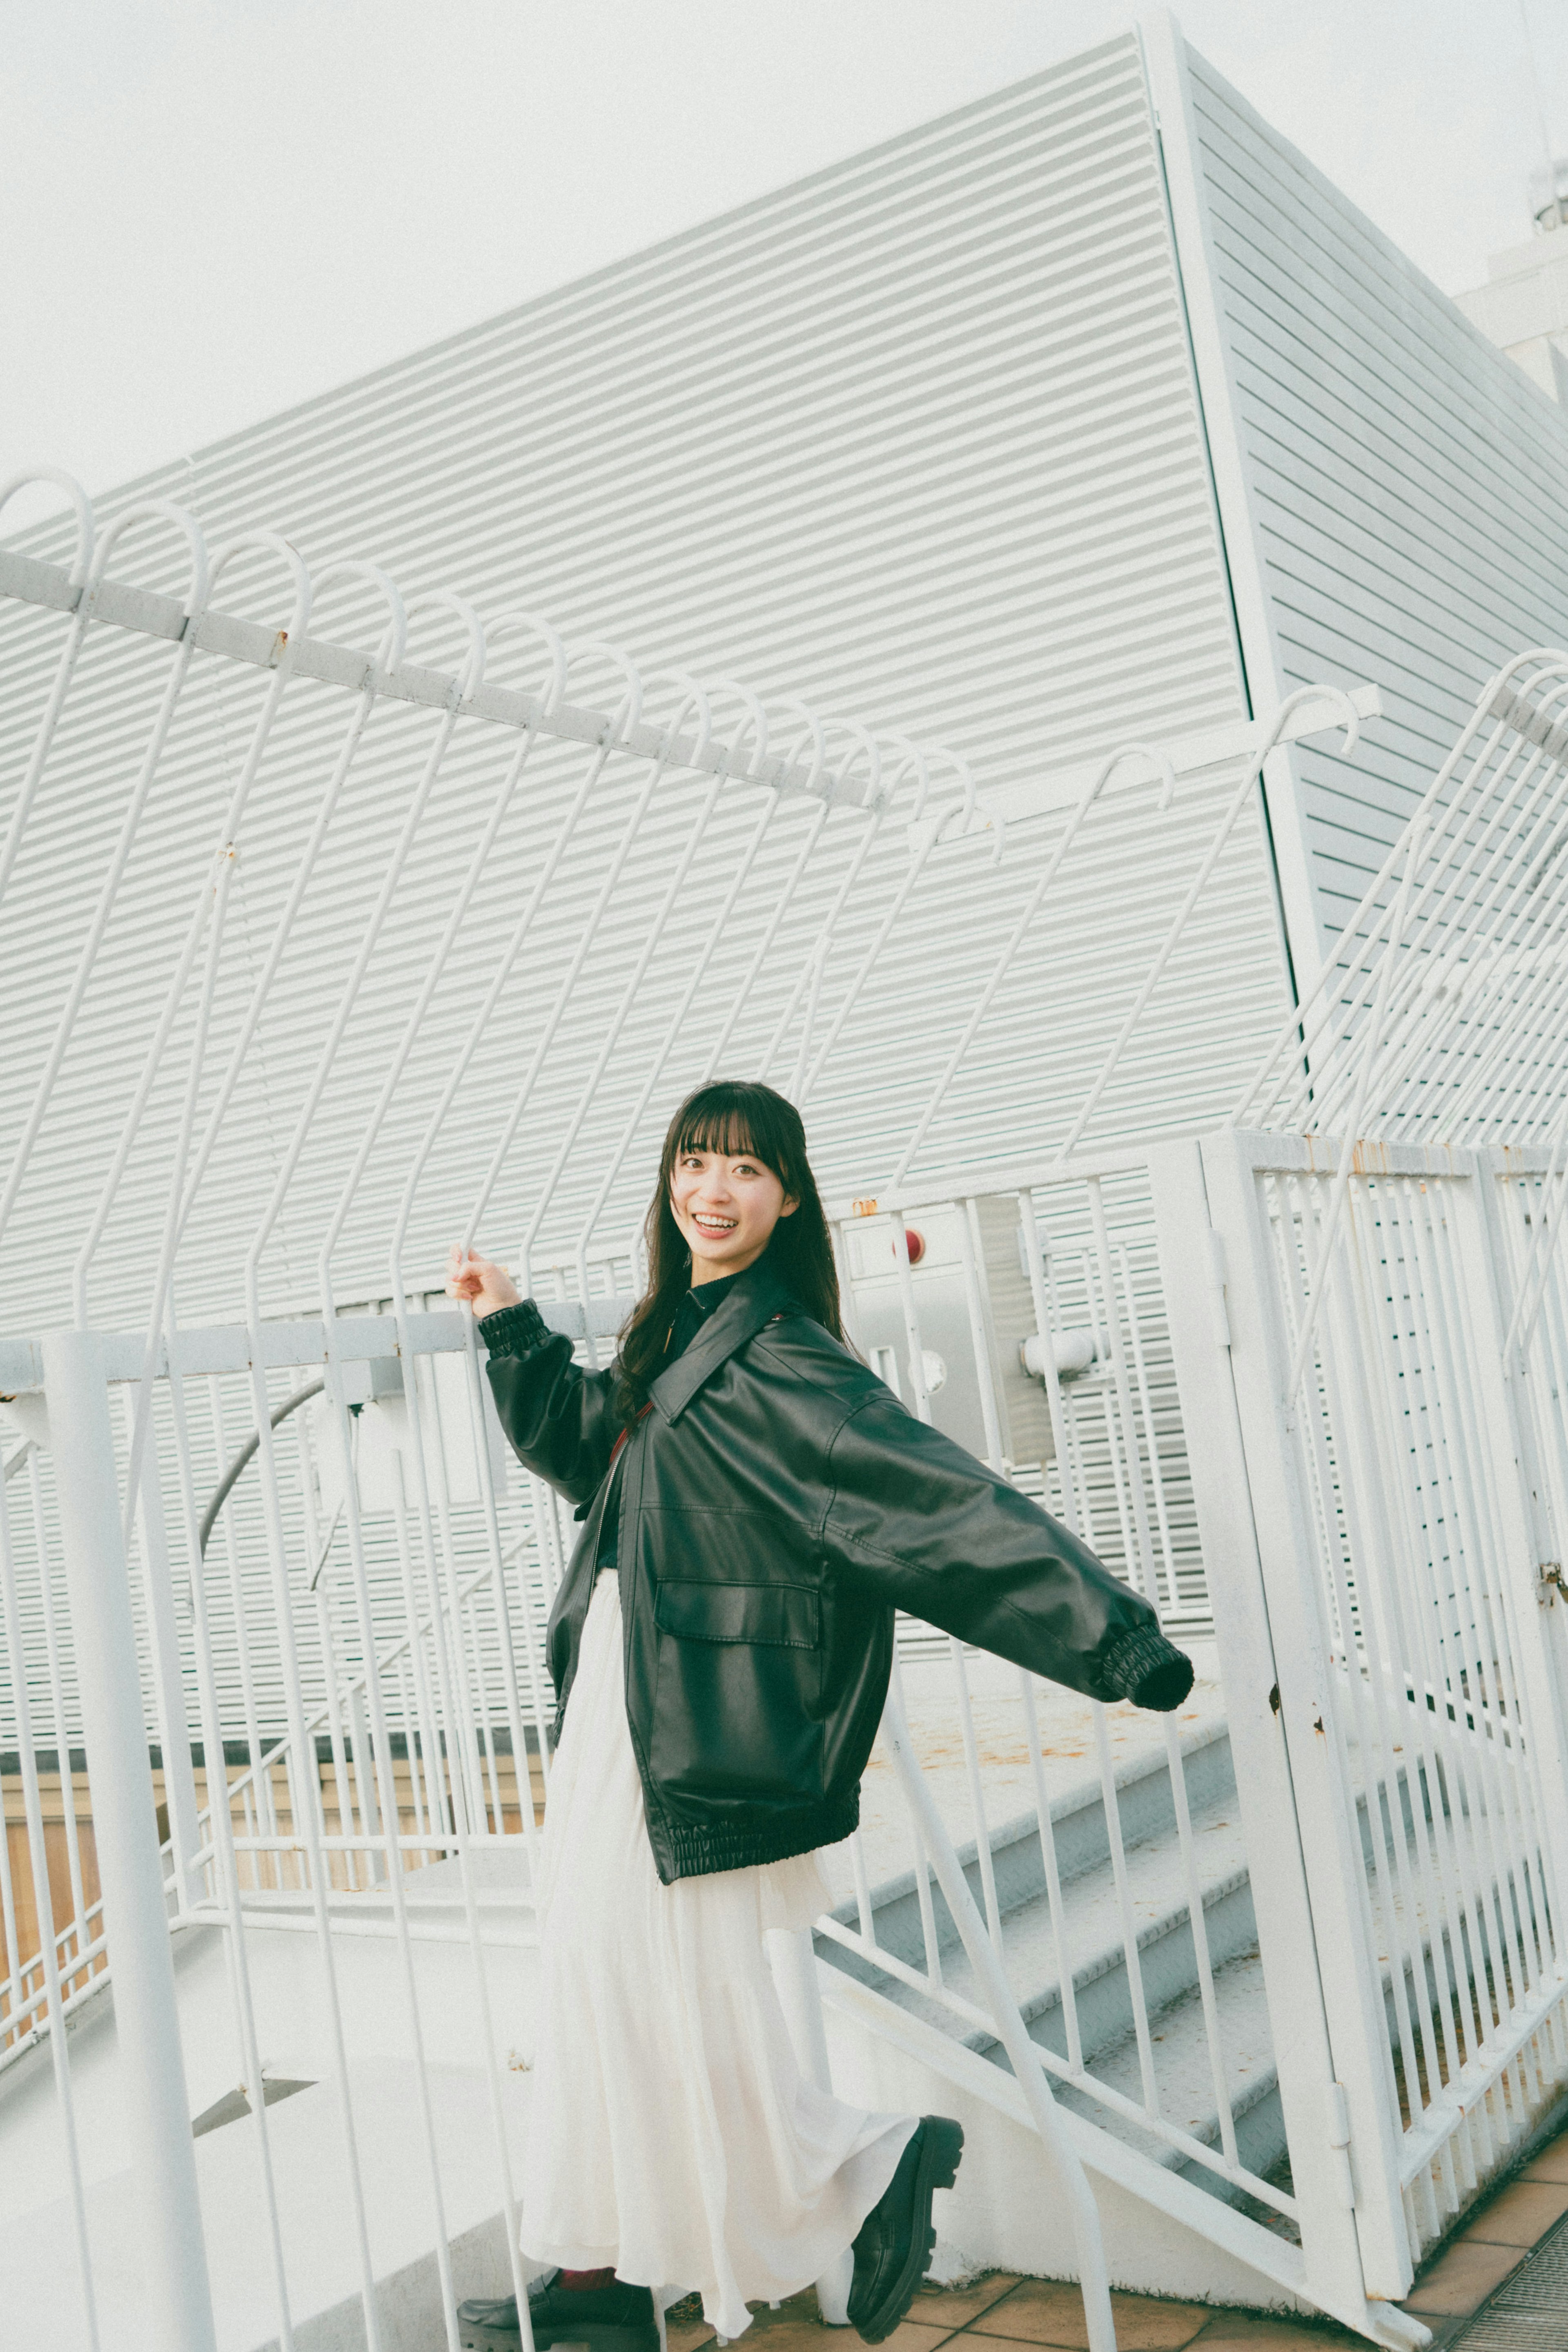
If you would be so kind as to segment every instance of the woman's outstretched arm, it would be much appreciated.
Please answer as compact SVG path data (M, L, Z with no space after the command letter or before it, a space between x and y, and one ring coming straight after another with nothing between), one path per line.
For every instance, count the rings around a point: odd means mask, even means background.
M488 1354L487 1370L502 1429L525 1465L578 1505L590 1499L602 1481L622 1424L613 1406L614 1372L584 1373L573 1361L570 1340L549 1329L532 1300L523 1300L503 1267L454 1245L449 1261L447 1295L471 1303Z
M868 1398L840 1427L828 1454L830 1493L822 1536L836 1570L845 1580L957 1637L1090 1696L1168 1712L1184 1700L1194 1678L1189 1660L1165 1639L1150 1604L1109 1573L1078 1538L958 1445L885 1396Z

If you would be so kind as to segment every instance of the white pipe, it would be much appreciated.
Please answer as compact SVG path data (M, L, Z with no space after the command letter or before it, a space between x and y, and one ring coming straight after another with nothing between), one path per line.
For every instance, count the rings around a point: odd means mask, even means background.
M1384 916L1367 935L1366 925L1379 896L1398 868L1409 824L1389 850L1379 870L1324 961L1318 979L1285 1022L1230 1116L1229 1125L1241 1125L1256 1111L1259 1097L1281 1061L1304 1060L1324 1024L1339 1010L1344 991L1362 971L1376 942ZM1456 798L1456 806L1476 777L1483 773L1507 724L1497 718L1490 706L1519 671L1534 661L1561 668L1562 656L1550 648L1535 647L1517 655L1490 677L1481 688L1469 719L1408 822L1425 821L1489 717L1496 720Z
M1156 814L1166 811L1175 793L1175 771L1166 754L1140 742L1119 746L1106 757L1081 799L1076 803L1001 950L902 1154L892 1181L894 1185L902 1183L1013 959L1088 814L1117 769L1125 760L1135 758L1151 761L1166 779Z
M91 2352L98 2352L100 2342L82 2166L66 2033L59 1963L60 1936L53 1931L54 1903L32 1726L27 1672L6 1501L0 1491L0 1635L14 1669L13 1698L27 1846L31 1867L57 2105L66 2158L84 2321ZM68 1750L57 1749L68 1824L74 1832ZM15 2025L21 1987L19 1963L13 1961L7 2023ZM84 1910L78 1871L75 1921L79 1955ZM50 1566L47 1551L40 1551L38 1566L47 1593ZM61 1722L57 1680L53 1675L57 1738ZM9 1841L9 1824L0 1819L0 1844Z
M1307 702L1328 697L1342 705L1345 735L1343 756L1348 759L1359 740L1359 718L1348 696L1337 688L1319 686L1299 688L1283 700L1267 736L1254 750L1142 986L1058 1155L1061 1160L1068 1159L1082 1135L1207 885L1270 754L1282 738L1293 711Z
M217 2352L202 2222L150 1760L144 1722L101 1343L95 1333L57 1330L43 1340L44 1361L78 1667L107 1939L112 1951L119 2091L133 2194L139 2200L150 2339L164 2352Z
M705 1084L715 1075L781 923L835 803L831 789L821 790L826 751L824 722L793 698L785 707L796 710L804 719L812 741L812 759L803 790L806 796L820 800L793 866L754 950L751 962L705 1062L700 1079ZM789 756L792 762L799 754L799 739Z
M685 841L601 1042L598 1055L582 1087L550 1168L540 1188L520 1246L525 1288L534 1246L601 1081L635 1002L653 955L665 929L726 778L720 773L710 783L696 818L688 826ZM710 699L695 683L676 676L685 695L670 725L664 749L650 770L609 867L529 1074L529 1086L574 991L576 977L599 932L623 866L689 710L695 707L699 714L698 756L706 752L711 732ZM597 1362L592 1335L589 1335L589 1361Z
M840 1036L904 908L925 871L932 853L956 815L960 820L960 835L967 833L975 807L975 785L967 764L952 754L939 751L934 756L946 757L959 772L964 788L961 810L948 810L928 825L921 823L928 785L925 758L911 747L908 758L894 776L886 798L890 808L905 769L914 764L918 777L915 805L906 823L908 832L921 836L913 844L903 880L889 903L877 931L850 981L821 1045L795 1094L796 1107L802 1111L822 1074ZM998 818L991 823L996 835L992 864L1000 863L1006 831Z
M1290 1426L1322 1302L1338 1225L1349 1188L1363 1110L1376 1063L1379 1035L1413 882L1422 852L1423 830L1418 823L1410 836L1406 870L1395 905L1377 994L1364 1033L1362 1066L1334 1179L1283 1395L1286 1422Z
M1511 755L1478 797L1475 807L1459 816L1461 794L1445 812L1426 851L1430 869L1383 946L1383 964L1397 958L1402 940L1410 946L1387 1000L1388 1064L1383 1082L1390 1097L1414 1062L1433 1051L1432 1024L1422 1018L1428 965L1414 950L1422 944L1416 927L1423 919L1437 926L1442 944L1453 940L1459 900L1479 866L1482 869L1479 901L1470 905L1457 942L1470 954L1479 944L1506 949L1515 940L1490 939L1489 929L1513 916L1515 930L1530 922L1529 877L1521 876L1512 885L1514 898L1525 903L1509 905L1510 878L1505 863L1482 864L1489 850L1527 824L1552 785L1555 768L1539 750L1530 752L1500 799L1497 795L1515 756ZM1355 1065L1353 1049L1314 1086L1313 1121L1320 1132L1333 1131ZM1416 817L1401 838L1408 844L1424 835L1424 819ZM1376 994L1385 983L1381 966L1375 983L1369 971L1368 987ZM1379 930L1397 920L1393 905L1380 919ZM1341 1018L1348 1018L1355 1008L1343 1004Z
M179 1483L179 1497L191 1575L193 1644L206 1779L208 1832L219 1899L234 1921L228 1947L232 2001L244 2083L261 2084L264 2063L256 2035L245 1921L235 1845L220 1704L212 1647L183 1378L173 1363L176 1321L172 1304L166 1322L171 1344L169 1391ZM252 2102L251 2116L267 2224L267 2239L277 2314L280 2352L294 2352L294 2334L265 2095Z
M592 1235L605 1203L625 1161L654 1088L680 1036L714 956L726 935L731 917L779 805L777 796L768 798L747 840L656 1053L650 1058L639 1096L607 1160L596 1192L580 1228L574 1253L580 1293L585 1301L589 1294L588 1256ZM762 731L754 757L765 759L767 747L766 719L748 696L750 724Z
M110 860L35 1091L33 1102L0 1196L0 1238L5 1231L47 1108L116 900L120 885L187 676L195 645L188 625L175 655ZM191 577L183 606L187 623L201 611L207 593L207 553L193 519L163 500L134 506L116 520L103 540L94 568L95 579L118 534L134 521L151 518L175 520L192 541Z
M878 792L882 762L880 748L866 730L852 722L829 719L825 726L850 732L867 755L870 773L866 802L867 821L818 934L801 964L757 1071L758 1081L765 1081L803 992L809 987L810 994L794 1074L785 1090L793 1101L798 1098L809 1053L810 1036L827 961L841 914L879 830L886 803ZM844 772L852 767L853 754Z

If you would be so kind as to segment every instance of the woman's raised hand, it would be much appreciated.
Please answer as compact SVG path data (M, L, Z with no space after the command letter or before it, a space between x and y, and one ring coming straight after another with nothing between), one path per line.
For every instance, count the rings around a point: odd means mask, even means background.
M468 1302L478 1318L519 1302L520 1294L505 1268L455 1243L449 1253L446 1296Z

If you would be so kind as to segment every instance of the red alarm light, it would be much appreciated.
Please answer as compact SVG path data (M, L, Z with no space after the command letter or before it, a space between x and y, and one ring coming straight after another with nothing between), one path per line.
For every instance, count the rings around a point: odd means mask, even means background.
M916 1229L910 1227L905 1230L908 1259L912 1267L918 1265L925 1254L926 1244L924 1235Z

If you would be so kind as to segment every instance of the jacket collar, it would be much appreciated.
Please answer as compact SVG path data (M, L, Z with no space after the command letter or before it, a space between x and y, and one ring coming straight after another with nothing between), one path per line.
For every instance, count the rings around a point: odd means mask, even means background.
M700 1388L739 1349L789 1302L791 1293L764 1255L741 1276L677 1360L656 1377L647 1392L664 1418L673 1423Z

